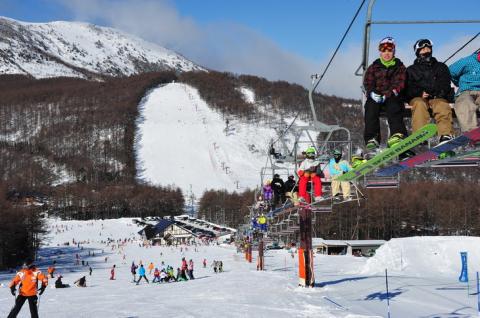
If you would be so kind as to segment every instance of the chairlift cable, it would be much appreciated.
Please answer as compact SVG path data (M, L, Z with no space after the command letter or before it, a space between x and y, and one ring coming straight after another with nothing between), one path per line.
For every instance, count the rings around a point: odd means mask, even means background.
M336 55L344 40L349 32L351 28L362 8L366 0L362 0L362 2L357 10L348 27L342 37L338 45L331 58L319 79L313 89L314 90L318 85L325 75L328 69ZM271 147L281 138L285 135L285 134L291 127L298 117L300 113L300 111L298 111L291 123L288 126L284 131L276 140L271 143Z
M344 40L348 34L351 28L362 8L366 0L363 0L359 7L358 8L347 29L343 35L329 62L328 63L323 72L320 76L312 91L316 90L315 89L318 85L325 75L332 62L341 46L342 45Z
M458 53L460 51L464 48L470 43L477 38L480 34L480 32L477 33L477 34L463 45L456 51L443 62L444 63L445 63Z

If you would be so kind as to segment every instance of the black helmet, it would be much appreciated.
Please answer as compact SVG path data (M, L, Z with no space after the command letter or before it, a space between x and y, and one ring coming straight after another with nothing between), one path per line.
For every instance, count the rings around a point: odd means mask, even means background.
M419 57L420 56L419 51L424 48L428 46L431 50L433 47L433 43L431 40L427 39L419 39L414 45L414 51L417 57Z

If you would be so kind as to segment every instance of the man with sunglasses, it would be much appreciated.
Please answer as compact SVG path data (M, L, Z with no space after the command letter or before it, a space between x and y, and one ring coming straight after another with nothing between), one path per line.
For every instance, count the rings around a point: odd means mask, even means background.
M452 82L458 87L457 95L454 107L462 132L468 131L477 127L478 126L476 110L480 108L480 48L477 51L470 55L461 59L454 63L449 67L452 78Z
M452 111L448 102L453 102L453 90L450 84L451 80L449 69L445 64L436 60L432 55L432 51L433 43L428 39L419 39L414 46L414 50L416 57L414 64L407 68L407 79L405 92L406 100L412 107L412 128L413 133L431 121L429 110L430 108L437 125L440 144L446 142L454 138L453 135Z
M366 144L366 148L370 151L374 151L379 148L380 138L380 122L379 117L381 109L385 110L390 130L391 135L387 142L388 147L392 146L406 137L407 133L403 118L404 112L404 108L403 103L399 95L404 88L406 76L406 69L401 60L395 57L395 44L394 39L389 36L380 41L378 48L381 56L371 64L366 71L363 83L367 99L365 105L365 124L364 139Z

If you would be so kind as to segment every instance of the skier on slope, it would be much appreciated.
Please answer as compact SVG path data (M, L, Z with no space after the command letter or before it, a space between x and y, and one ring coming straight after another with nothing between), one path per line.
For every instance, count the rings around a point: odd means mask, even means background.
M9 287L13 296L16 296L16 286L19 285L19 294L16 298L14 306L10 312L7 318L16 318L26 300L28 300L30 312L32 318L38 318L38 312L37 303L38 299L37 294L38 282L42 283L39 291L39 295L42 295L48 284L48 278L34 265L33 260L29 259L25 263L24 268L17 273L10 283Z
M50 278L54 278L54 275L56 268L55 269L56 261L54 260L51 266L48 267L47 272L50 277Z
M395 57L395 40L389 36L380 41L378 48L380 55L367 69L365 75L363 84L367 99L365 105L365 125L364 138L367 150L374 151L378 149L381 141L380 130L380 122L379 118L381 109L385 109L391 135L387 142L388 148L399 142L407 136L407 131L403 120L404 108L400 95L405 87L406 69L401 60ZM413 153L406 153L401 157L413 155Z
M146 271L143 265L143 263L138 270L139 278L136 283L138 286L139 284L141 279L144 278L148 285L149 283L149 281L147 277L146 276Z
M158 282L159 284L160 282L160 272L158 268L155 268L154 271L153 276L154 274L154 280L153 278L152 283Z
M306 202L310 203L310 197L307 192L307 184L310 180L313 186L314 192L314 200L318 201L322 199L322 185L320 177L317 173L317 169L319 166L320 162L315 159L316 155L316 151L314 147L310 147L305 150L306 159L303 160L297 172L300 178L299 181L299 192L300 200Z
M148 265L149 274L150 276L154 268L154 266L153 262L149 262L151 263Z
M194 279L193 272L194 268L194 264L192 259L190 259L188 263L188 275L189 279L193 280Z
M110 280L115 280L115 270L116 266L115 263L111 269L111 273Z
M133 282L136 282L136 271L138 267L139 266L135 265L134 261L132 261L131 270L131 271L133 278Z

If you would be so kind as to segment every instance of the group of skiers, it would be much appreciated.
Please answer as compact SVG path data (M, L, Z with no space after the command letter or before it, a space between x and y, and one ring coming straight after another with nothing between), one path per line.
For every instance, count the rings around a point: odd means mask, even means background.
M154 266L152 261L148 266L149 274L151 275L153 271L153 283L157 282L184 281L191 280L195 279L193 274L194 270L194 263L192 259L188 261L182 256L181 266L177 268L176 277L174 274L174 270L172 266L168 265L165 267L160 269ZM137 265L132 261L131 269L131 273L133 277L133 282L135 282L138 286L142 277L148 284L149 281L146 275L146 270L141 262ZM138 268L138 281L136 278L137 272ZM162 266L164 266L164 262L162 262Z
M412 132L416 131L429 122L431 112L438 128L439 144L446 142L454 138L451 103L455 102L454 108L462 133L477 127L477 119L476 112L480 105L480 50L454 63L449 67L433 57L433 43L428 39L419 39L413 46L416 58L412 66L406 67L395 55L396 44L392 37L386 37L380 41L378 48L380 57L373 62L367 69L363 83L367 99L365 105L365 125L364 138L367 150L378 150L381 141L379 116L381 111L385 111L390 130L390 136L387 141L387 146L391 147L407 136L407 130L403 119L404 113L404 103L410 104L412 108ZM415 155L411 150L402 154L401 158ZM458 88L456 95L450 83L455 84Z

